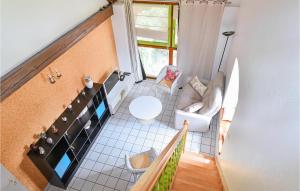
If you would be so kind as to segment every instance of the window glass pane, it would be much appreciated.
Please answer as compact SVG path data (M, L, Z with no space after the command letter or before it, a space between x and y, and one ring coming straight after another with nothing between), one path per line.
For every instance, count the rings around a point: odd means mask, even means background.
M168 5L152 4L147 4L135 3L137 4L133 4L134 15L135 21L135 25L137 33L137 39L140 40L144 40L154 42L160 42L167 43L168 41L168 21L169 7Z
M166 49L160 49L144 47L139 47L139 50L143 66L145 70L145 72L147 76L156 77L159 73L161 69L165 66L169 64L169 51Z
M178 5L174 5L173 8L173 20L174 24L173 22L174 27L173 31L174 33L173 37L174 39L173 43L173 47L176 47L178 42L178 35L177 37L178 31L178 11L179 7Z

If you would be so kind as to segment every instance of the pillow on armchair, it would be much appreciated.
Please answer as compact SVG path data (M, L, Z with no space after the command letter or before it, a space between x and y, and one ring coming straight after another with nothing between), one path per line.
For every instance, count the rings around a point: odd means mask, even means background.
M207 88L204 84L201 83L197 76L196 76L189 82L192 87L202 96L203 96Z

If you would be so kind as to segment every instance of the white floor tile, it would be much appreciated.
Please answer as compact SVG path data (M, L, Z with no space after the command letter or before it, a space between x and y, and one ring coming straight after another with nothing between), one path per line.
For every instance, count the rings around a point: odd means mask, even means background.
M92 191L93 187L94 187L94 183L88 181L87 180L81 189L81 191Z
M158 93L157 97L161 100L163 107L161 114L156 118L152 124L142 124L130 114L128 108L131 101L138 96L147 95L152 95L154 86L153 81L145 81L142 83L136 84L122 103L115 115L112 116L103 128L91 149L82 163L80 169L72 180L68 189L101 191L106 190L129 190L133 183L133 175L125 168L125 153L132 154L142 152L154 147L159 154L179 130L174 129L174 106L176 102L178 93L177 92L172 96L163 91ZM188 132L186 146L186 151L206 153L213 156L215 152L216 141L217 117L214 117L209 132L204 133Z

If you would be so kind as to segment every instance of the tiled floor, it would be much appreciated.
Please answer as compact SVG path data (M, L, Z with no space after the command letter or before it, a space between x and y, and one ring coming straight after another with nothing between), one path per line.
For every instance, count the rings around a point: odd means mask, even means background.
M124 157L125 153L132 154L147 150L152 146L159 152L164 148L178 131L173 128L174 114L174 108L177 97L177 93L172 96L162 91L155 92L155 85L153 81L146 81L135 85L127 97L121 105L116 114L111 117L105 126L86 157L69 186L67 190L98 191L108 191L117 190L122 191L129 190L133 183L133 177L126 169L124 165ZM128 107L130 102L135 98L142 95L153 95L159 98L163 104L163 109L161 113L152 124L145 125L141 123L129 113ZM210 155L214 155L216 138L216 119L214 119L209 132L205 133L201 133L189 132L187 137L186 150L199 153L202 152ZM55 187L49 186L48 191L61 190ZM154 92L158 93L156 96Z

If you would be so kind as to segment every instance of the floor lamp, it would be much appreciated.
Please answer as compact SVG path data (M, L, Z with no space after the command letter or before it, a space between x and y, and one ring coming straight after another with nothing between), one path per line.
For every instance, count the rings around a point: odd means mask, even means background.
M227 37L225 45L223 51L220 63L218 68L218 72L219 72L222 62L223 58L226 48L229 37L233 35L235 32L233 31L225 31L227 32L223 32L222 34Z

